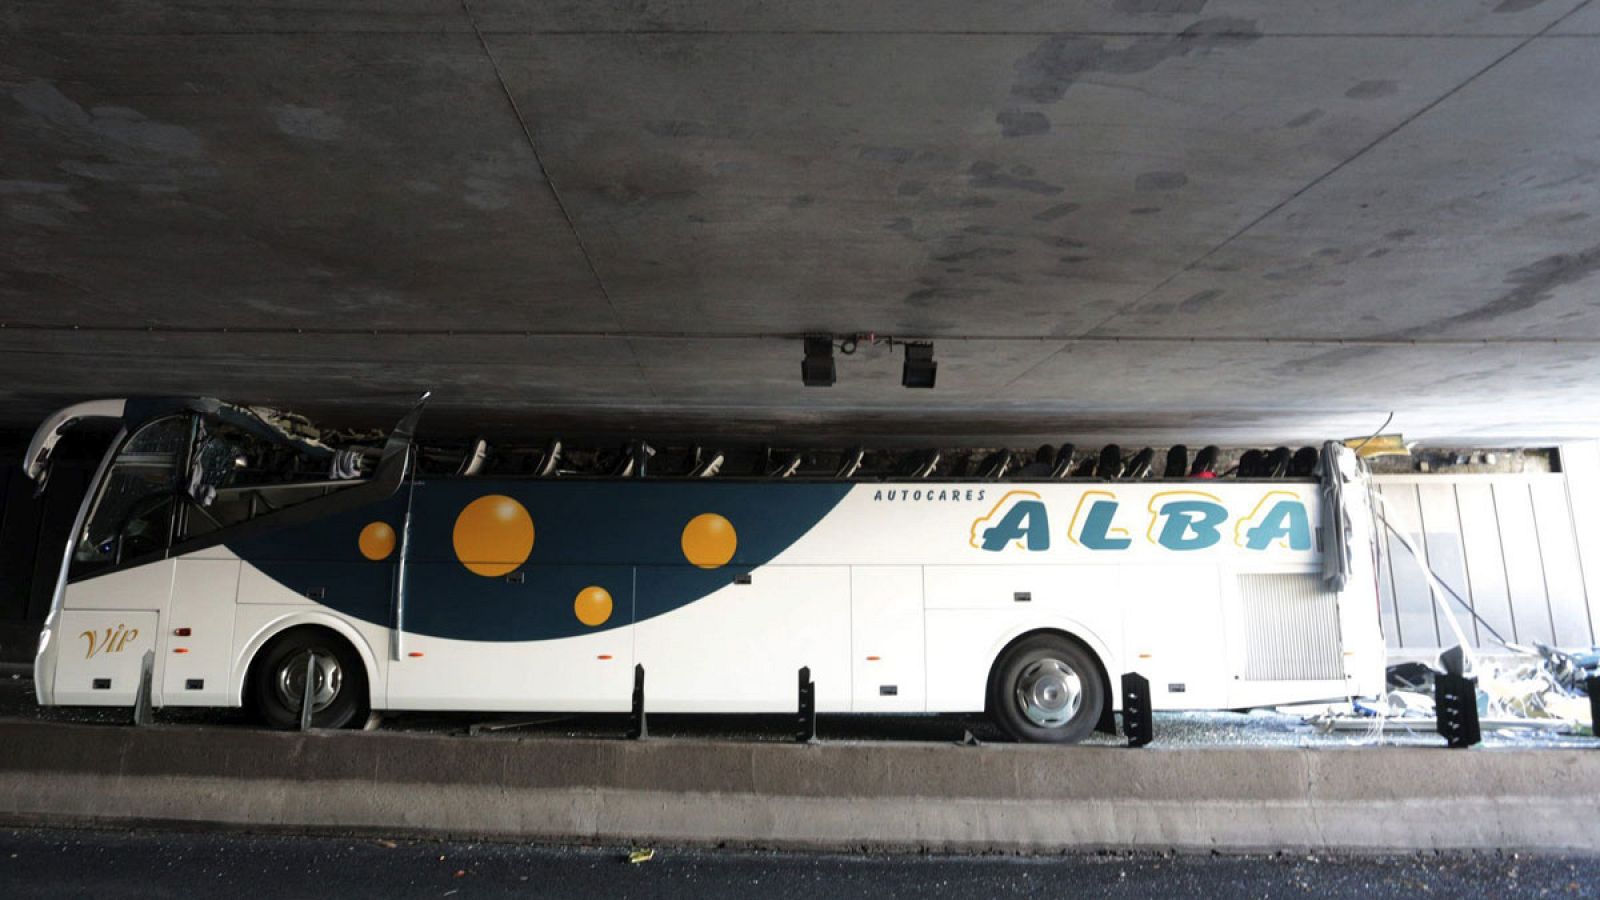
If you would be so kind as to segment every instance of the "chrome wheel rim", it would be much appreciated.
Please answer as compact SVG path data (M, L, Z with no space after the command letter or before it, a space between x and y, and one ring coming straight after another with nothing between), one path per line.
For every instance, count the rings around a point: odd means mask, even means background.
M1081 707L1083 699L1082 681L1079 675L1063 661L1052 658L1045 658L1029 664L1018 677L1015 690L1015 700L1019 709L1027 720L1036 726L1048 728L1059 728L1072 720Z
M302 710L306 681L308 658L314 661L312 671L312 712L319 712L331 705L338 697L342 684L342 670L336 657L326 650L304 650L291 655L281 662L274 681L278 700L286 708L297 713Z

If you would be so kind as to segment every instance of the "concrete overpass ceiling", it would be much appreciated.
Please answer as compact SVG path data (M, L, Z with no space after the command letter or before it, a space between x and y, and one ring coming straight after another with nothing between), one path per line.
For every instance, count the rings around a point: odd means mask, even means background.
M79 6L13 4L0 19L0 427L24 428L49 408L92 395L205 392L360 423L386 420L418 389L436 388L445 426L871 437L1285 440L1369 431L1392 408L1409 436L1480 443L1600 436L1590 399L1600 387L1600 90L1600 7L1574 0L1455 0L1425 4L1132 0L1088 4L928 2L512 2L441 0L330 5L132 1ZM840 359L833 389L801 387L797 333L814 330L934 338L941 369L935 391L900 389L898 356L873 347Z

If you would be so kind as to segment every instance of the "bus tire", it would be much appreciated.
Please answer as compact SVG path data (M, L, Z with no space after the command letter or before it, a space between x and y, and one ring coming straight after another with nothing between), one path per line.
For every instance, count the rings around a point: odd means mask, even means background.
M257 655L248 687L251 705L264 723L272 728L295 729L299 727L308 657L314 659L312 727L334 729L360 726L367 718L367 677L361 658L344 638L327 629L302 627L289 630L269 641Z
M991 685L990 710L997 725L1014 739L1025 742L1076 743L1092 733L1101 716L1105 695L1094 657L1080 645L1057 634L1040 634L1018 641L999 659Z

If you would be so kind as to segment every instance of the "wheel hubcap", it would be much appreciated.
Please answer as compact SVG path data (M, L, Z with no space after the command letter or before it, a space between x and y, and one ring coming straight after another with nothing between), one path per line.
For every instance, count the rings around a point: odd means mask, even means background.
M1081 707L1083 697L1081 677L1069 666L1058 659L1046 658L1032 663L1023 670L1016 683L1015 698L1019 709L1033 725L1050 728L1061 727L1071 720Z
M342 685L342 672L336 657L324 650L304 650L288 657L281 663L274 680L278 700L285 707L294 712L301 712L306 685L308 659L312 660L312 712L319 712L331 705L338 696Z

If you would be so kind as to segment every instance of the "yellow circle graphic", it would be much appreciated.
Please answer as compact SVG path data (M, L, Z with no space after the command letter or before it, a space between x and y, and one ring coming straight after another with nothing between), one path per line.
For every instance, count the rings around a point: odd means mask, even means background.
M682 531L681 544L684 555L689 562L701 568L712 569L725 565L733 558L737 544L737 536L733 525L723 516L712 513L703 513L691 519Z
M578 592L574 604L574 612L579 621L591 627L602 625L609 619L613 611L613 600L608 591L598 586L590 586Z
M364 527L358 536L358 546L362 555L371 561L380 561L387 558L393 551L396 544L396 536L392 527L383 521L374 521Z
M526 561L534 544L534 524L527 510L515 499L502 495L485 495L468 504L458 516L453 529L453 544L457 557L467 569L479 575L489 577L505 575L514 571Z

